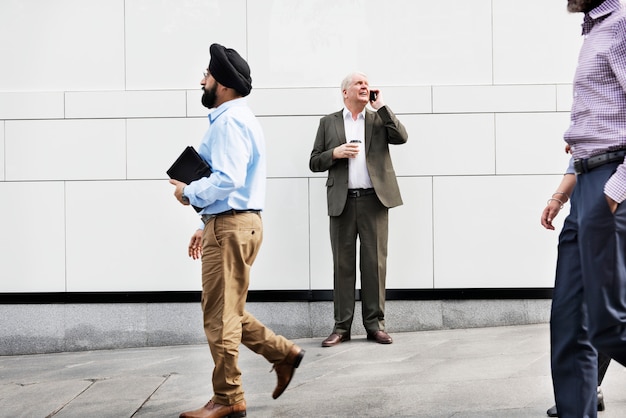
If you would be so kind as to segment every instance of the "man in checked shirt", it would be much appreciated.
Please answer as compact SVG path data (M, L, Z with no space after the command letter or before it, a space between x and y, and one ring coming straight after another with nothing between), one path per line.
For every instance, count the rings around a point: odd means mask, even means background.
M622 204L626 198L626 11L619 0L568 0L568 11L584 13L583 32L584 39L574 80L574 92L570 126L563 136L572 154L576 185L570 203L574 221L568 224L568 239L559 243L559 262L569 267L569 274L560 276L580 291L579 306L581 320L578 327L568 324L566 315L556 315L553 308L551 320L551 340L553 348L558 345L559 357L552 360L553 376L558 413L560 417L597 417L597 361L594 348L626 366L626 205ZM568 251L562 251L562 245L567 245Z

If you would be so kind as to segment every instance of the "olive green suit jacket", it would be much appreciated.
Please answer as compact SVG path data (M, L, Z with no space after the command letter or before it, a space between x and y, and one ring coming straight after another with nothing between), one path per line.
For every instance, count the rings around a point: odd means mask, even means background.
M373 187L378 198L385 207L390 208L401 205L402 200L389 151L389 144L403 144L409 139L406 129L387 106L383 106L375 112L366 108L365 119L365 143L366 163ZM333 149L345 143L346 139L343 116L343 111L338 111L321 118L309 164L311 171L316 172L328 171L327 186L328 216L338 216L343 212L348 194L348 159L341 159L333 160L332 155Z

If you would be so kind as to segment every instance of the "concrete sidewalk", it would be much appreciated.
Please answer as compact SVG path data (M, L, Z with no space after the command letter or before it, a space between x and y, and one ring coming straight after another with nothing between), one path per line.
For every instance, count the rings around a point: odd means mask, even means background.
M518 326L396 333L393 345L377 345L361 336L333 348L321 348L321 338L295 340L307 352L287 391L277 401L271 398L276 379L269 363L242 346L240 359L249 417L545 417L545 410L553 404L549 364L548 324ZM180 412L202 406L212 394L210 381L212 366L208 345L196 345L0 357L0 417L177 417ZM620 365L612 363L602 386L608 409L598 415L603 418L626 416L626 373Z

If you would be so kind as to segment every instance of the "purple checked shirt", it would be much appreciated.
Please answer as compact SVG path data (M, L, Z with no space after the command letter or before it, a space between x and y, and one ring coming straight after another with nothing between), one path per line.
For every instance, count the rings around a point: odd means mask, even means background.
M581 49L574 81L574 93L570 126L564 135L565 141L571 145L573 159L586 158L612 150L626 147L626 11L621 5L619 0L607 0L584 16L583 28L584 42ZM606 182L604 193L619 204L626 199L626 164L622 163L612 177Z

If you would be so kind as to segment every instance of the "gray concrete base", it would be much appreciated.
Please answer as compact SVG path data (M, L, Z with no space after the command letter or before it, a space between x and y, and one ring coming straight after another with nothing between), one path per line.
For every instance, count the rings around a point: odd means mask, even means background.
M0 355L29 354L123 348L194 344L206 342L202 327L202 317L199 303L136 303L132 304L60 304L38 305L0 305L0 316L2 323L0 330ZM535 324L548 322L551 300L446 300L424 301L386 301L386 328L389 333L465 328ZM333 302L283 302L279 303L257 302L247 304L247 309L273 331L290 339L326 337L333 330ZM364 335L365 331L361 323L360 303L357 303L352 335Z

